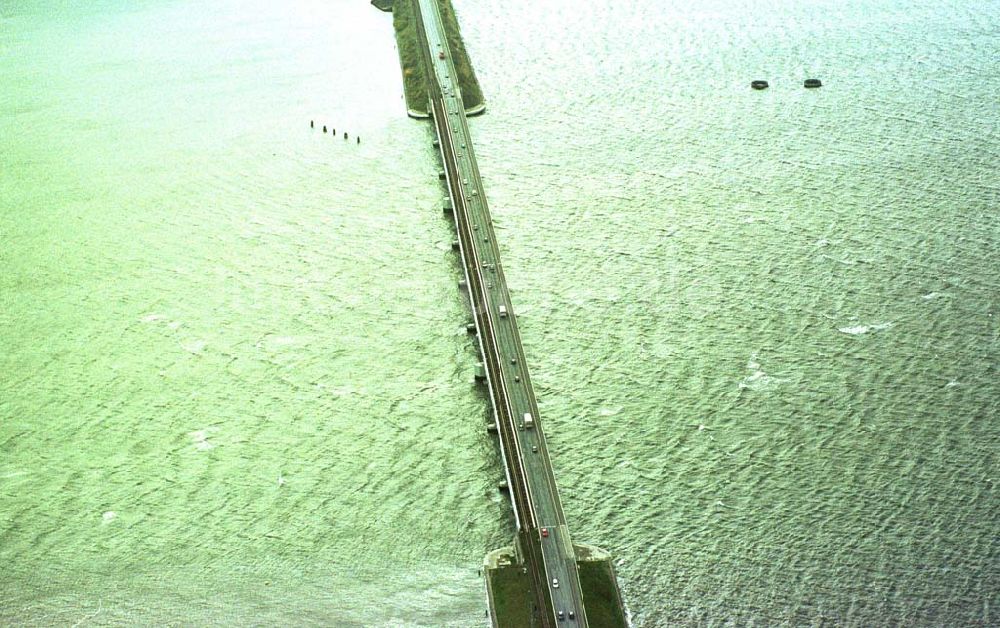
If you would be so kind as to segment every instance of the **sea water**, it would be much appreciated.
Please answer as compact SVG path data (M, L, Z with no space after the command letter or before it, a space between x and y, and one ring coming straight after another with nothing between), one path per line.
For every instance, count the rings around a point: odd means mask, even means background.
M920 0L572 2L454 2L490 111L470 122L567 518L575 539L611 550L634 625L988 625L997 623L1000 588L997 481L1000 331L998 126L1000 3ZM361 1L5 1L0 7L0 571L0 622L22 624L233 624L371 626L472 626L486 622L480 560L512 537L510 507L495 487L504 475L487 423L487 399L472 381L476 354L463 326L468 321L428 123L406 119L390 17ZM769 90L751 91L752 79L768 79ZM821 78L822 89L803 89L805 78Z

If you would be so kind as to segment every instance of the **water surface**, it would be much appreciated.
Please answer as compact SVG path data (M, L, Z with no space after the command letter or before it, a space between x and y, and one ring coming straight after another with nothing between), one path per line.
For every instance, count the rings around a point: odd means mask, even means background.
M613 550L634 625L995 625L1000 561L997 491L1000 242L997 114L1000 4L909 0L588 3L465 0L455 3L490 109L471 122L564 504L575 538ZM469 341L428 125L406 119L389 17L360 2L97 2L85 7L48 0L4 4L0 34L0 268L0 618L9 623L283 623L349 626L469 626L483 620L482 554L511 538L509 508L495 490L503 470L484 426L487 403L471 382L475 357ZM308 127L309 120L337 128L337 138ZM764 93L747 88L755 77L772 82ZM818 91L800 87L809 76L825 81Z

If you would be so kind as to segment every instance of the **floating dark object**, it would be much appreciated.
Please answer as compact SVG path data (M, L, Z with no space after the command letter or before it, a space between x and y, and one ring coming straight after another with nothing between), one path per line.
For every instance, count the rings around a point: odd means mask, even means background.
M323 133L327 133L327 128L324 124L322 131L323 129Z
M334 137L336 134L336 130L335 128L331 128L331 133Z
M355 139L357 139L357 144L360 144L360 138L359 136Z
M817 88L822 86L822 83L820 79L812 78L804 80L804 87L809 88Z
M343 137L343 139L347 140L348 138L348 133L346 132L344 132Z
M768 81L764 80L753 80L750 84L751 87L756 90L761 90L765 89L769 87Z
M310 122L310 127L313 128L314 128L314 122L312 119Z

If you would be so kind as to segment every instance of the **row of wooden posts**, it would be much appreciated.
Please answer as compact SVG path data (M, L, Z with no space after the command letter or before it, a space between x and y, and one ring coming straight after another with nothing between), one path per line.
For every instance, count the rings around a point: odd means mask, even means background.
M322 133L327 133L328 129L326 125L322 125ZM310 119L310 128L315 128L315 121ZM348 140L349 136L347 132L343 132L343 139ZM331 127L330 132L335 136L336 134L336 129ZM356 137L357 144L360 144L360 136Z

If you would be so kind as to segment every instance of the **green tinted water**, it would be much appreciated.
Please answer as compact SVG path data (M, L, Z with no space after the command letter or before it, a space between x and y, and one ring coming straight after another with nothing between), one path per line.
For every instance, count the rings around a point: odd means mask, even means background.
M996 623L1000 567L997 512L998 313L998 3L858 2L546 3L466 1L456 7L491 110L472 125L573 537L611 549L635 625L700 624L972 625ZM427 124L406 120L389 17L360 2L105 2L82 9L66 2L9 2L0 7L0 557L0 618L6 623L298 623L344 625L476 625L484 617L480 557L510 539L508 507L494 489L503 472L484 426L485 401L470 382L475 356L463 329L465 319ZM309 119L352 134L348 142L308 128ZM766 93L747 89L753 77L772 81ZM810 75L825 80L820 91L800 88Z

